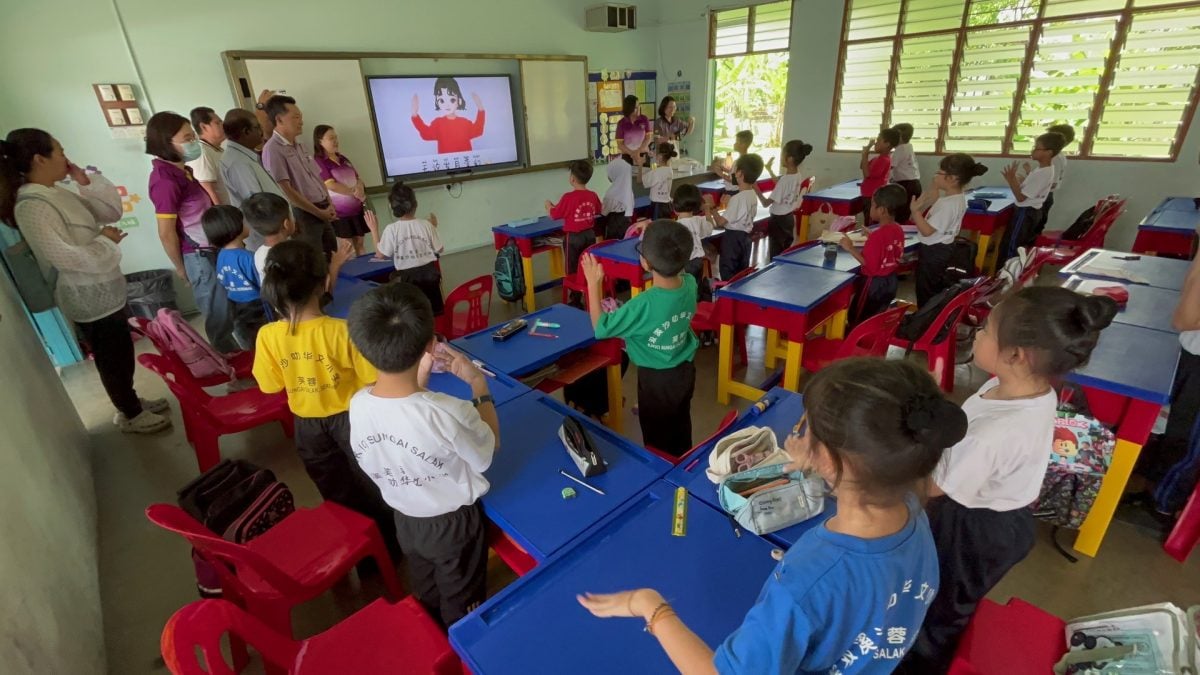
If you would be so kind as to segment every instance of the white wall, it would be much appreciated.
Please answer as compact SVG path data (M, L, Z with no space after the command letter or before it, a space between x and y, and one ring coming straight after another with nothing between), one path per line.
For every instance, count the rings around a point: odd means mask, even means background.
M800 138L815 147L805 164L804 173L817 175L820 186L854 178L858 172L858 153L827 152L844 4L842 0L795 0L784 131L784 139ZM1071 223L1077 214L1103 196L1114 192L1128 198L1127 211L1110 232L1107 246L1126 249L1133 243L1137 223L1166 195L1200 195L1200 119L1193 119L1178 162L1147 162L1096 160L1071 160L1065 185L1057 194L1050 227L1060 229ZM659 91L665 91L665 82L677 79L690 80L698 131L687 143L692 157L708 157L711 153L701 146L711 107L707 57L708 22L706 12L708 5L703 0L672 0L661 9ZM990 173L976 181L975 185L1003 185L1000 169L1011 159L982 159ZM926 182L936 170L938 156L917 156L923 178Z

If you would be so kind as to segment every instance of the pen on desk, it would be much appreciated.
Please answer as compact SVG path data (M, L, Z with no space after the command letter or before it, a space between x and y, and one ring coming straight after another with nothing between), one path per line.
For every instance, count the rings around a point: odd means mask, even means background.
M691 461L685 468L685 472L690 472L699 464L701 457L697 457Z
M555 328L559 328L562 326L557 323L545 322L537 319L536 323L537 327Z
M564 477L577 483L600 495L605 496L605 493L601 490L587 483L582 480L571 475L564 470L560 469L560 474Z
M477 359L471 361L474 366L487 376L495 378L496 374L486 368L484 363Z
M534 337L550 339L557 339L558 335L547 333L536 333L532 331L527 334Z

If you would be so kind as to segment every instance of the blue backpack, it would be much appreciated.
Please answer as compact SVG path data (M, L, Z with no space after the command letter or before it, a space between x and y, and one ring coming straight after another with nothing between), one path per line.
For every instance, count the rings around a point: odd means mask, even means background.
M514 302L522 300L526 292L526 286L522 257L516 242L510 239L497 253L494 268L495 289L500 298L505 301Z

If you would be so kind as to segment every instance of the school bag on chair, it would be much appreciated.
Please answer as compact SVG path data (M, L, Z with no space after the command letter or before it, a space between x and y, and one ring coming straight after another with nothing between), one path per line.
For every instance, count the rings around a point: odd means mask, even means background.
M912 343L921 338L937 318L945 306L957 296L971 289L974 285L973 281L967 280L961 280L953 285L941 291L914 312L908 313L902 318L896 333L896 338ZM937 336L938 340L944 339L947 331L944 326Z
M182 316L176 309L160 308L155 318L146 324L145 330L156 345L164 345L182 361L192 375L198 379L204 379L219 375L225 376L231 381L236 378L235 370L226 358L215 350Z
M521 301L526 295L526 281L524 277L523 260L516 242L510 239L497 253L494 265L494 276L496 294L503 300L509 302Z

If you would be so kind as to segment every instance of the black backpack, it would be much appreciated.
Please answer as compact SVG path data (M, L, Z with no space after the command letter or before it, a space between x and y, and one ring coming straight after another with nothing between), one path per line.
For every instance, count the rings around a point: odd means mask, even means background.
M497 253L494 268L495 289L500 298L505 301L514 302L522 300L526 293L526 282L524 276L523 260L519 249L515 241L510 239Z
M956 282L975 275L975 262L978 250L978 245L974 240L964 237L958 237L950 244L952 248L944 278L950 282Z
M947 304L956 297L974 286L974 282L970 280L961 280L940 292L915 311L904 316L901 321L896 333L896 337L911 343L919 339L930 327ZM935 337L935 341L939 342L947 337L948 329L944 325Z
M1062 234L1061 239L1065 241L1076 241L1081 239L1095 222L1095 207L1093 206L1083 211L1072 224Z

